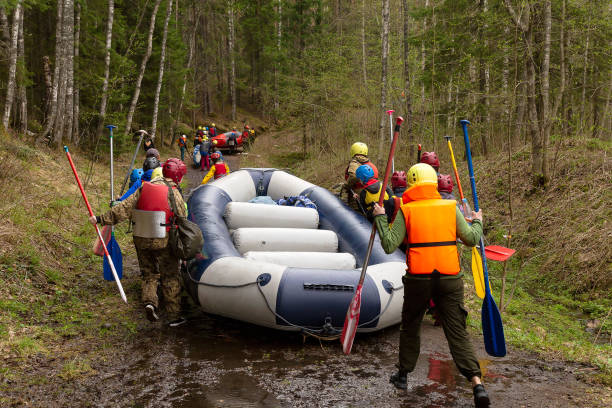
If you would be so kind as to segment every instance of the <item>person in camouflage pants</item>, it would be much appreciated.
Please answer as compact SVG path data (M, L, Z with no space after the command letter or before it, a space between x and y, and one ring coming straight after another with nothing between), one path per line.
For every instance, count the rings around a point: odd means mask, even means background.
M137 254L142 280L142 299L145 304L145 311L149 320L158 321L159 300L156 292L160 284L165 304L165 309L170 326L178 326L186 321L180 316L180 295L181 287L179 273L179 259L174 254L168 244L168 238L167 233L165 238L146 238L134 236L133 239ZM147 188L146 183L132 195L102 215L91 217L89 222L107 225L114 225L124 220L132 218L133 211L137 209L143 209L147 203L143 203L143 189ZM157 185L171 185L176 205L176 216L186 216L186 206L182 196L177 187L176 177L167 177L173 175L167 169L168 162L173 160L180 163L184 168L184 164L177 159L169 159L164 165L163 169L165 178L159 177L151 180L150 184ZM172 205L167 198L169 209Z

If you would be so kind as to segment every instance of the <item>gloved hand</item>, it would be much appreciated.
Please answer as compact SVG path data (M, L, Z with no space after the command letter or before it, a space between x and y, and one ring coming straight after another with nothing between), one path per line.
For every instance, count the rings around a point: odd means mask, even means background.
M119 204L121 202L114 200L110 202L110 206L111 208Z

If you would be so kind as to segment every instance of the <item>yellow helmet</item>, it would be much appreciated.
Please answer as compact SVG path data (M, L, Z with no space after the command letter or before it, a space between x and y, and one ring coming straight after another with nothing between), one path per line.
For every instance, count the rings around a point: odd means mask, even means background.
M202 126L198 126L198 130L202 130L203 129Z
M211 123L213 124L210 126L215 127L216 126L215 123Z
M351 157L357 154L363 155L366 156L368 155L368 148L366 144L361 142L356 142L355 144L354 142L350 149L350 153Z
M425 185L429 184L437 186L438 182L437 174L434 168L428 164L422 163L418 163L410 168L407 173L407 185L409 188L414 186L421 185Z
M151 175L151 180L152 180L159 177L163 177L162 167L158 167L154 169Z
M212 144L216 146L218 143L218 141L217 140L213 140L212 143Z

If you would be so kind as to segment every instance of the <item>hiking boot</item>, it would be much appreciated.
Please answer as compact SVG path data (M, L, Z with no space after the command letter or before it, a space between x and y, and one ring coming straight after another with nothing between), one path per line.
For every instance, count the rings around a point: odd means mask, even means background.
M473 390L475 406L477 408L486 408L490 406L490 400L488 394L484 388L485 387L481 384L474 386Z
M171 327L178 327L187 323L187 322L186 318L182 317L178 317L178 318L168 322L168 326Z
M399 389L406 390L407 388L407 373L403 372L402 370L398 370L396 373L392 374L391 378L390 376L390 381L395 387Z
M155 322L159 320L159 317L156 312L155 308L153 304L149 303L145 305L145 310L147 318L150 322Z

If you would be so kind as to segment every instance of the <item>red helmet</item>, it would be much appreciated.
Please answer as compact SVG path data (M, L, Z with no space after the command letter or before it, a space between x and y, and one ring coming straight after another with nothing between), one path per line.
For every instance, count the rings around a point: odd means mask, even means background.
M215 152L211 154L211 159L216 160L220 159L221 156L220 155L218 152Z
M404 171L395 171L392 176L391 181L393 189L400 187L406 187L407 185L406 172Z
M249 126L247 125L245 125L245 129L249 129Z
M440 163L437 154L434 152L423 152L421 158L420 163L425 163L430 165L437 171L438 171Z
M438 177L438 191L443 192L452 193L452 192L454 185L452 177L449 175L443 174L439 174Z
M180 160L176 158L169 158L163 165L162 169L162 173L165 178L169 178L173 180L177 185L181 181L183 177L187 172L185 164Z

